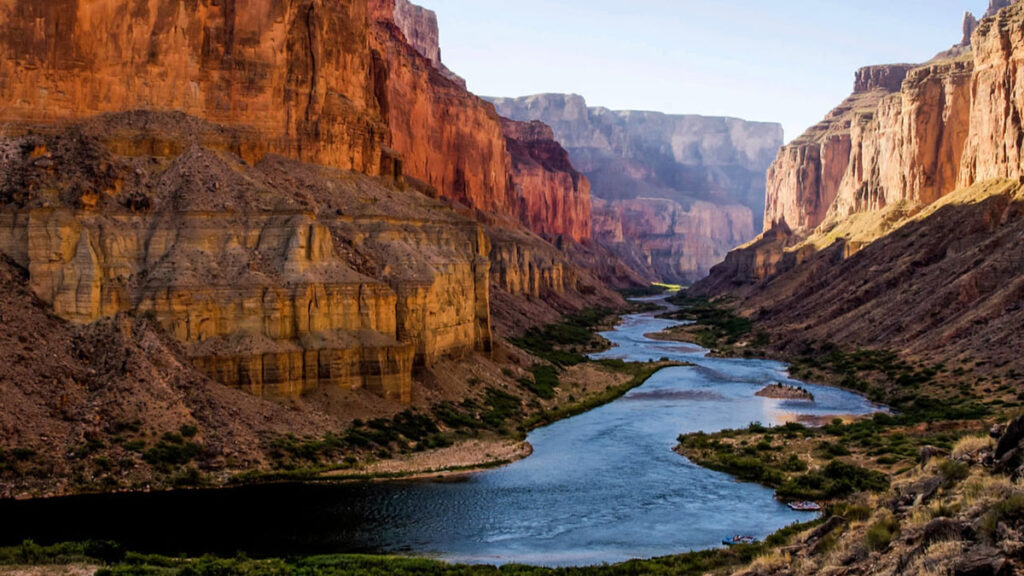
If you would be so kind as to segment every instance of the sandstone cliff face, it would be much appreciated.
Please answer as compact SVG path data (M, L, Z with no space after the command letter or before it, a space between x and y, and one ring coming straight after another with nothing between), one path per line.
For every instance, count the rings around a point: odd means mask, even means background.
M0 88L0 96L8 103L0 113L0 120L46 122L83 119L100 113L130 110L178 111L234 128L228 147L252 164L270 153L339 168L400 179L403 173L432 187L436 194L513 222L520 213L499 118L491 105L467 92L463 83L440 64L436 15L402 0L345 0L323 3L312 0L240 0L185 3L166 0L41 3L16 0L0 2L0 44L10 56L0 63L0 76L11 79Z
M590 295L604 302L619 301L573 268L566 255L535 236L515 230L520 219L546 235L585 241L590 230L587 184L552 141L530 133L518 134L517 183L501 120L491 105L467 92L438 61L436 16L400 0L175 2L166 0L46 3L0 0L1 42L10 57L0 62L1 93L10 103L0 113L7 123L0 172L7 181L0 195L0 250L28 270L32 291L64 318L85 324L124 313L148 315L184 345L186 354L212 379L259 394L296 396L320 388L369 389L389 398L409 400L412 371L447 356L491 350L490 282L509 295L536 298L557 295L562 311L585 305ZM416 189L445 200L437 203L416 193ZM356 173L386 176L381 182Z
M887 212L897 220L904 213L912 213L954 191L958 186L958 172L970 125L972 62L959 56L918 67L903 65L865 68L857 73L855 93L818 125L782 149L768 173L766 228L778 230L728 256L724 265L715 269L705 286L742 285L763 280L801 264L815 250L842 237L848 242L839 254L848 256L887 231L875 222L858 224L855 215Z
M1024 149L1021 113L1024 108L1024 97L1022 93L1022 82L1017 75L1020 71L1019 59L1024 52L1024 32L1020 29L1024 18L1024 6L1015 4L992 17L982 21L973 37L975 70L973 81L973 99L970 105L970 130L959 174L959 185L964 186L992 178L1007 177L1015 178L1024 174Z
M912 65L897 65L865 68L857 72L855 93L835 109L821 122L779 150L775 161L768 170L764 224L766 230L783 223L795 231L812 230L822 222L837 197L848 167L853 148L851 132L856 124L869 122L881 100L900 86Z
M509 155L516 194L520 201L520 220L536 233L551 238L563 235L577 242L588 241L591 236L591 209L589 181L571 165L568 154L554 138L551 128L540 122L524 123L503 119L502 123Z
M901 91L882 100L872 116L861 116L851 127L851 150L849 162L832 209L840 219L853 213L878 210L897 203L930 204L957 188L957 171L967 135L971 92L972 63L968 60L954 60L924 66L908 72Z
M295 396L323 386L370 389L388 398L409 401L413 366L431 364L442 356L490 350L488 241L478 225L411 191L391 190L363 177L271 157L252 168L233 155L193 145L183 152L152 156L148 144L131 154L132 142L148 143L153 133L188 142L187 125L199 132L224 130L178 117L138 114L98 120L54 137L27 136L6 141L0 172L8 189L22 189L20 196L7 198L0 215L0 250L28 270L33 291L62 317L86 324L124 312L148 315L183 344L202 372L219 381L258 394ZM105 142L116 141L121 154L114 154Z
M379 8L375 12L377 19L371 37L371 44L382 56L387 68L387 80L381 87L384 119L389 128L389 144L402 158L404 174L430 185L442 196L492 214L515 216L515 196L509 184L507 160L500 120L493 107L446 78L426 59L406 42L405 36L395 23L393 14ZM385 4L384 0L369 0L377 4Z
M611 201L628 201L634 204L648 198L672 201L674 213L685 213L689 206L698 200L723 207L731 213L741 206L751 215L746 219L759 222L763 207L763 174L782 141L781 127L771 124L751 123L733 119L667 115L647 112L616 112L600 108L589 108L580 96L547 94L516 99L493 99L501 115L520 121L539 120L552 126L556 138L569 152L572 163L591 180L593 197ZM647 239L643 220L623 224L642 236L613 239L607 245L626 262L646 261L653 269L656 278L684 282L700 277L734 245L732 237L735 231L747 233L741 241L749 240L756 233L753 224L747 232L744 227L703 230L708 236L697 240L698 229L687 230L689 239L671 247L665 244L673 241L657 234ZM606 220L614 215L595 212L592 217L601 227L615 227ZM700 249L693 256L681 256L684 250L698 245L717 247L711 251ZM664 202L655 202L639 212L651 212L663 206ZM633 214L633 210L619 210L620 214ZM603 242L600 234L594 237Z
M749 240L754 234L754 226L749 209L740 205L723 206L701 201L694 202L687 208L667 199L643 199L610 201L594 199L594 233L599 242L641 271L651 270L657 277L679 279L685 282L693 282L705 276L712 266L720 262L730 249Z
M735 251L695 288L695 293L740 295L744 312L758 317L775 336L778 347L801 346L801 341L896 349L936 363L984 357L977 365L1005 366L1020 361L1019 315L1024 301L1020 243L1023 200L1018 180L1024 173L1021 118L1023 88L1016 79L1024 40L1024 5L993 2L995 13L982 21L972 33L973 52L952 51L907 72L898 92L889 94L888 87L854 95L824 123L781 153L772 173L792 176L769 182L769 212L775 205L776 227L751 244ZM801 147L821 146L824 134L849 140L849 153L836 155L843 169L826 171L818 164L801 161L793 152ZM830 174L827 188L816 184L809 195L797 173Z
M4 0L0 4L0 44L7 56L0 62L0 76L8 79L0 89L3 120L55 121L80 119L101 113L136 109L175 110L223 124L249 128L237 135L248 159L257 160L268 152L371 174L380 173L387 128L382 122L376 86L383 80L381 63L368 48L367 7L365 0L342 0L326 3L303 0L257 0L183 3L171 0L119 0L43 2Z

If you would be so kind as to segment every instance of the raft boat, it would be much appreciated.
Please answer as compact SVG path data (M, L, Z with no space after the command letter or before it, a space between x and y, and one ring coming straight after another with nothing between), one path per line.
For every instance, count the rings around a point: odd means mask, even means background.
M753 544L757 542L757 539L752 536L739 535L735 535L728 538L723 539L722 541L723 545L732 546L743 544Z

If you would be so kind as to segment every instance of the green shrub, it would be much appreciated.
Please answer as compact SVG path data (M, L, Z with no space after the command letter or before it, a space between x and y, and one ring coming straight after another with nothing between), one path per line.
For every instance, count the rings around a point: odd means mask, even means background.
M891 516L886 516L873 523L868 529L865 535L865 543L869 550L876 551L880 551L886 549L899 530L899 523L897 519Z
M157 444L143 453L143 460L155 467L167 470L188 464L202 453L202 446L194 442L186 441L178 434L168 434L164 435Z
M995 541L998 525L1004 522L1013 528L1020 527L1024 520L1024 494L1016 493L994 504L982 518L981 527L981 533L990 541Z
M804 461L796 454L791 454L782 466L784 470L791 472L804 472L808 470L808 464Z
M532 367L531 371L533 375L533 379L525 378L519 380L520 384L538 396L544 399L552 399L555 395L555 388L560 385L558 371L554 366L538 364Z

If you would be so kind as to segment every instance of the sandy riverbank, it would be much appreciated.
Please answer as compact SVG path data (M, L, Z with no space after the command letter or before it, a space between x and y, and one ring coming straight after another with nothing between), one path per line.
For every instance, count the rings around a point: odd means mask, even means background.
M443 478L470 474L514 462L527 457L534 451L529 442L504 439L494 439L490 440L472 439L448 447L430 451L410 454L391 459L378 461L357 469L340 470L324 474L325 478L393 480L397 478L412 479Z

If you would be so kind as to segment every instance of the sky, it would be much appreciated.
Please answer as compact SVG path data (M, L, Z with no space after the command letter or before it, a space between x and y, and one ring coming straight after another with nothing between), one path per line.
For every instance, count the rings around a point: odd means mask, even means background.
M469 89L479 95L512 97L547 92L582 94L591 106L685 114L719 115L783 123L787 142L818 121L851 92L855 70L866 65L903 62L922 62L960 41L963 12L984 13L988 0L420 0L416 3L438 12L443 61L467 80Z

